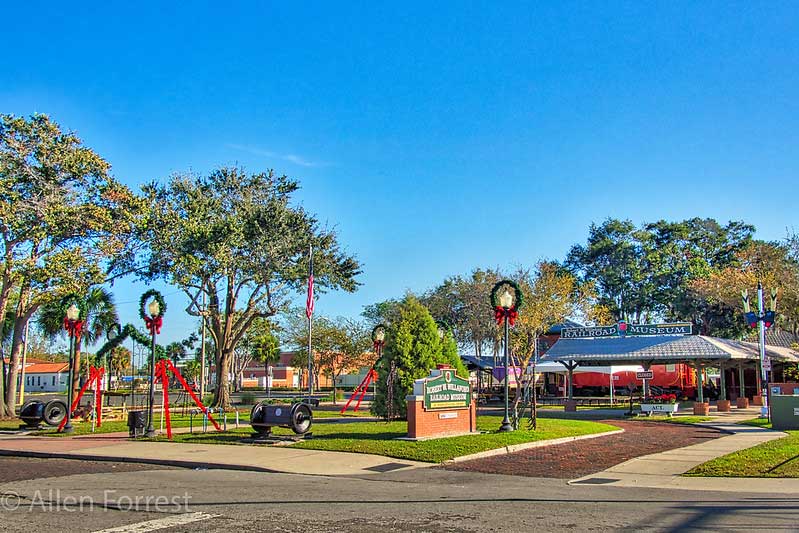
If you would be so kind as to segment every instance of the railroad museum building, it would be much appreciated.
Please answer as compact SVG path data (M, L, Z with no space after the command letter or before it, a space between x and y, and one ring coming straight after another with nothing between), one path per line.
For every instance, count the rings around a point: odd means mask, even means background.
M747 398L756 405L760 403L760 357L757 343L694 335L691 323L643 324L627 324L623 322L611 326L585 327L572 322L554 327L541 339L540 356L535 368L535 380L544 400L559 396L568 407L576 405L575 397L599 394L608 395L628 391L634 386L646 395L663 391L675 392L691 399L706 401L710 398L736 402L740 398ZM789 347L797 340L785 332L769 331L766 337L766 368L770 367L769 382L785 382L783 371L786 365L796 366L799 361L799 352ZM505 369L495 364L493 358L464 357L465 361L478 374L478 388L486 389L486 384L505 379ZM510 382L525 374L523 370L510 368ZM651 379L640 379L648 374ZM532 368L525 373L532 374Z

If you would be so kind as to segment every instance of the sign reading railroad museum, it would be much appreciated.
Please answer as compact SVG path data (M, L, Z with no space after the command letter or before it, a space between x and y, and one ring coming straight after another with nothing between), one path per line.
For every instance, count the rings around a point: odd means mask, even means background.
M467 380L457 376L454 369L442 369L440 375L425 379L422 393L425 410L469 408L472 400L470 384Z
M629 324L623 321L611 326L584 327L576 328L564 328L561 333L561 338L565 339L584 338L615 337L636 336L669 335L688 335L692 334L692 325L687 323L643 324Z

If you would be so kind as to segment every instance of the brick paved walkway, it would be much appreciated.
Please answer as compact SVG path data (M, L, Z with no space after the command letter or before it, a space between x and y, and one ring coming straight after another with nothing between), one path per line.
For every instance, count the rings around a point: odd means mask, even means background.
M708 428L696 426L655 422L615 420L603 420L603 422L623 428L626 432L593 439L531 449L510 454L450 464L442 467L451 470L468 471L537 477L571 479L598 472L636 457L687 446L721 437L724 433Z

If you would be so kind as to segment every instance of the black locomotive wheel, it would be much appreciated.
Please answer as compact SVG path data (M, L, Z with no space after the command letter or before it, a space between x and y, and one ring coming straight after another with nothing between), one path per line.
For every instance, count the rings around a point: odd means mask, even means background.
M313 416L310 408L306 404L300 403L292 405L291 420L291 428L295 434L304 434L308 432L312 426L313 420Z
M44 406L44 422L51 426L58 426L65 417L66 416L67 408L66 403L62 400L51 400Z

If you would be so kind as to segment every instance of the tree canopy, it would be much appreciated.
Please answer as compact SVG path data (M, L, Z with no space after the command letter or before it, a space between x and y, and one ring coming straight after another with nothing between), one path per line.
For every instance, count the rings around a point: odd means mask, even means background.
M149 184L143 189L153 209L142 238L148 245L147 263L150 277L160 277L182 288L191 299L203 291L209 303L205 321L214 341L217 385L214 404L227 407L229 403L228 385L231 360L235 347L255 319L273 316L286 304L288 294L305 290L309 260L309 246L313 245L315 285L319 293L331 288L355 291L360 268L356 259L341 249L335 231L321 227L316 218L299 206L290 204L292 195L299 187L296 181L272 172L249 174L239 168L222 168L206 176L175 176L167 185Z
M0 323L4 322L12 292L16 294L11 362L5 393L6 412L12 415L24 327L39 308L59 301L69 294L83 294L92 286L102 283L119 268L129 253L133 229L144 209L139 198L109 175L109 164L84 144L74 133L65 132L45 115L34 115L28 118L0 114L0 256L2 260L0 291Z

